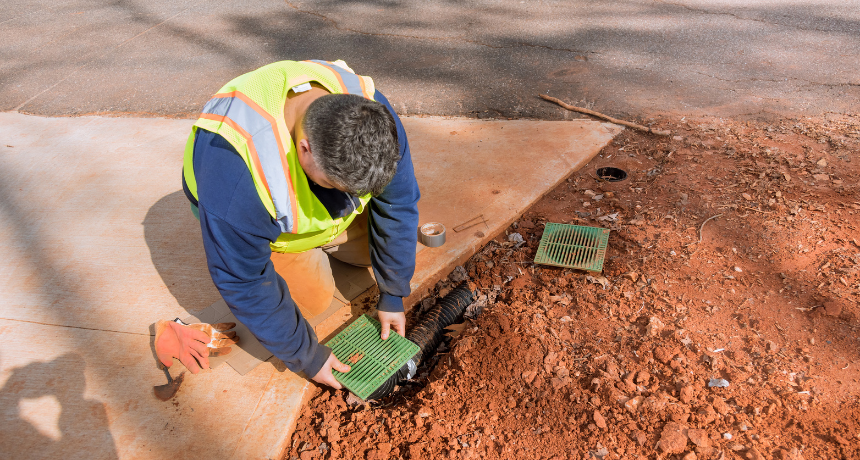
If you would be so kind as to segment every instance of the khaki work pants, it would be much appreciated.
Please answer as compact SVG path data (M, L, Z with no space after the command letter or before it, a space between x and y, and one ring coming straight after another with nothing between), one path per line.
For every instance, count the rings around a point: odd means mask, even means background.
M286 281L291 295L305 318L310 319L323 312L330 306L335 289L335 284L329 260L329 255L343 262L360 267L369 267L371 263L369 249L368 224L368 212L366 211L354 219L348 228L329 244L301 253L281 253L273 252L271 258L277 273Z

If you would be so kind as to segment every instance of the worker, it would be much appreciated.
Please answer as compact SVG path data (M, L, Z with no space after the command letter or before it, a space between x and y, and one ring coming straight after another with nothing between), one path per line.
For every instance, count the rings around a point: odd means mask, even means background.
M357 75L342 61L313 61L280 61L242 75L227 83L205 106L188 139L183 164L183 188L200 223L208 267L212 280L234 315L272 353L294 372L302 371L317 382L341 389L331 371L349 372L349 366L339 361L328 347L321 345L307 320L329 308L335 288L328 256L356 266L371 266L379 289L378 314L382 329L381 339L387 339L391 330L405 336L403 297L408 296L415 265L419 194L404 128L388 100L375 88L372 78ZM221 335L173 322L162 322L154 344L160 361L168 367L176 356L194 373L208 366L208 351Z

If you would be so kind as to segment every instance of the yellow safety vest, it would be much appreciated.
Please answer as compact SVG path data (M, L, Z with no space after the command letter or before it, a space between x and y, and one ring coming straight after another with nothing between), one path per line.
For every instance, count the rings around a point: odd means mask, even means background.
M359 198L360 205L351 213L335 220L311 191L307 178L299 163L296 149L285 123L283 110L290 88L315 81L333 94L356 94L373 100L375 89L371 78L357 75L342 61L314 61L281 61L263 67L238 77L226 84L205 106L200 117L194 125L185 148L183 171L186 184L192 195L199 200L193 166L193 148L197 127L223 136L243 158L251 173L258 195L269 213L281 228L282 235L270 245L273 251L294 253L308 250L331 242L348 227L355 217L363 212L371 197L369 194Z

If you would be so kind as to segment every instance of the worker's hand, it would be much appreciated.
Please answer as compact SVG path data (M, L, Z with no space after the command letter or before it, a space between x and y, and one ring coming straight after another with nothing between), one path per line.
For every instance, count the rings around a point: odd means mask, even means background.
M406 332L405 334L406 319L404 311L399 313L379 311L378 315L381 326L381 339L386 340L389 336L389 332L392 327L398 333L405 338Z
M160 320L156 325L155 351L160 362L167 367L171 367L173 358L177 358L190 371L194 374L198 373L201 368L209 370L209 362L208 357L228 354L231 350L230 346L238 342L235 331L228 331L235 327L235 323L205 324L207 323L181 324L174 321Z
M337 381L332 373L332 369L345 373L350 371L350 366L342 363L338 359L332 352L320 370L311 378L316 382L327 385L338 390L344 387Z

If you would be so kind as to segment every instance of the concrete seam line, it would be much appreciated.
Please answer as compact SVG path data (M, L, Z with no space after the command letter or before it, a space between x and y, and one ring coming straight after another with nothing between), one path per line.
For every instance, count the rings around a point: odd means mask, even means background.
M133 335L139 335L152 337L153 334L113 330L96 328L56 324L26 320L7 318L0 318L2 320L26 323L57 327L72 328L77 329L97 331L104 332L109 332Z

